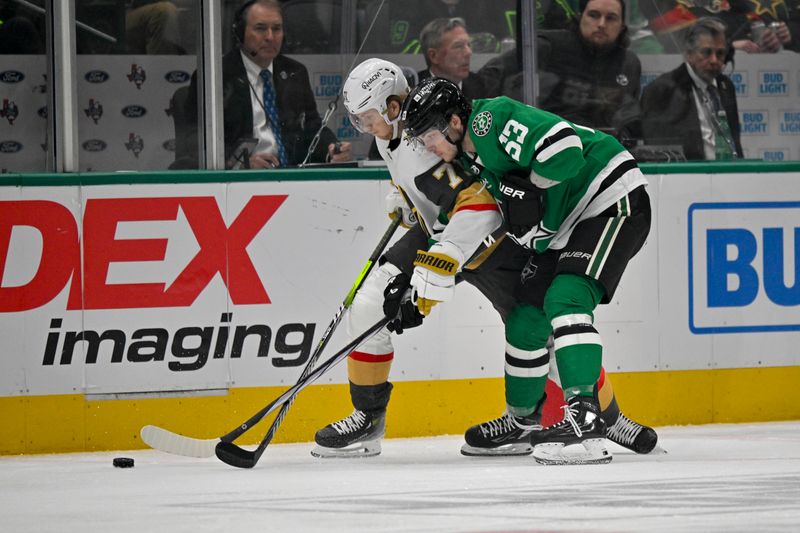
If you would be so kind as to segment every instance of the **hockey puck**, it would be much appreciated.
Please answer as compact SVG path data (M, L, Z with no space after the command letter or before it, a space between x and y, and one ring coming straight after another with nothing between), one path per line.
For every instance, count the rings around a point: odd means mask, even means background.
M134 468L134 459L125 457L118 457L113 459L113 466L119 468Z

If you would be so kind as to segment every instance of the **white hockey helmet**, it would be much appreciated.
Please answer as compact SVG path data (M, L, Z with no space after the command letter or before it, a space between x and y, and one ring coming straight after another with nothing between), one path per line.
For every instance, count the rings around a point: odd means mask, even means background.
M396 135L399 118L392 120L388 119L387 106L387 99L391 96L396 96L402 99L409 93L409 85L401 68L391 62L376 58L371 58L364 61L352 70L344 84L343 91L344 105L348 112L350 120L356 129L365 133L359 116L372 109L377 110L387 124L392 125Z

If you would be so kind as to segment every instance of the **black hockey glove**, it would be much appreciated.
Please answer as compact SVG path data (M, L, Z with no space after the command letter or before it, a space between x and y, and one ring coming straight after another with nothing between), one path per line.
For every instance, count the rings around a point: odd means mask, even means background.
M383 309L385 316L393 319L387 325L388 330L397 334L402 334L404 330L416 327L422 324L424 316L419 311L411 299L410 282L410 277L402 272L391 279L384 292L384 298Z
M542 190L530 183L528 177L522 178L508 173L501 179L500 190L502 194L501 207L502 213L511 234L516 237L521 238L538 225L542 218L544 207L542 201Z

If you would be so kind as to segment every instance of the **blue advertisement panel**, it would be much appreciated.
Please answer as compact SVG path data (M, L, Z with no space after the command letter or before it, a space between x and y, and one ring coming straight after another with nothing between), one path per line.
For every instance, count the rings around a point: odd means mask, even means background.
M688 209L689 326L692 332L698 334L780 331L800 331L800 202L778 202L694 203Z

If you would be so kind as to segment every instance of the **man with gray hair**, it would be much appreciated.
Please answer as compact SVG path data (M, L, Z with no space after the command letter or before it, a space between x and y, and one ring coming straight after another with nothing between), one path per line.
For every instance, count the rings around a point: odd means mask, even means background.
M420 81L432 77L439 77L447 79L458 85L468 100L485 97L486 89L482 80L478 75L470 71L470 63L472 55L472 50L469 36L464 19L457 17L452 18L437 18L428 23L422 30L420 34L420 45L428 68L418 73Z
M734 84L722 71L729 51L725 25L716 18L709 17L701 19L688 30L685 37L684 52L685 62L677 68L658 77L644 91L641 102L644 139L649 144L664 145L675 144L682 145L687 160L724 160L744 157L740 140L740 128Z

